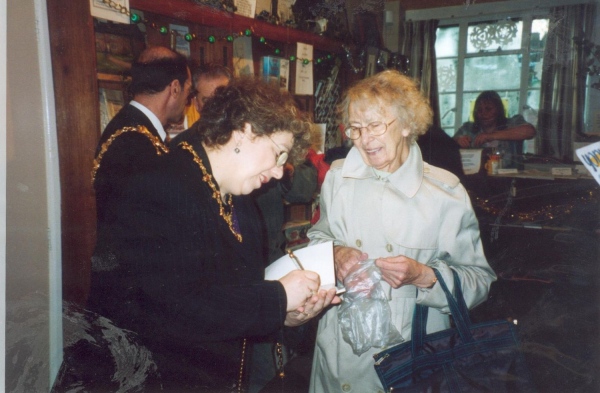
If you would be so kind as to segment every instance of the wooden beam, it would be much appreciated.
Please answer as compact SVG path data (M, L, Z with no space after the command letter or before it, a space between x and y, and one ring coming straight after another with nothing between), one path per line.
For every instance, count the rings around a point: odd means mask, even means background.
M300 42L313 45L316 50L335 53L343 53L342 43L334 40L301 30L271 24L257 19L245 17L222 10L184 0L166 0L162 1L150 0L130 0L130 8L162 15L188 22L211 27L216 27L228 30L233 33L238 33L247 29L251 29L254 36L264 37L265 39L283 43L295 43Z
M95 150L100 134L95 42L92 18L90 14L89 1L48 0L47 4L54 86L61 186L63 296L64 300L85 304L89 292L90 260L95 242L96 219L95 212L95 202L90 176Z

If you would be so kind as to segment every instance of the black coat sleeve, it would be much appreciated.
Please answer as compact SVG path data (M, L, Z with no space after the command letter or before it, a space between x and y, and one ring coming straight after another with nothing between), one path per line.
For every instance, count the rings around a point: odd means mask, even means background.
M119 292L121 307L114 312L134 330L143 335L160 335L165 340L187 340L190 344L234 339L251 336L260 336L274 332L282 326L285 318L287 301L284 288L278 281L264 281L262 253L251 237L254 223L247 221L256 215L249 210L253 204L240 200L235 208L246 236L241 245L236 241L224 220L219 214L212 192L190 167L179 163L138 177L130 182L118 211L120 232L119 273L123 276L114 278L122 284L113 289Z

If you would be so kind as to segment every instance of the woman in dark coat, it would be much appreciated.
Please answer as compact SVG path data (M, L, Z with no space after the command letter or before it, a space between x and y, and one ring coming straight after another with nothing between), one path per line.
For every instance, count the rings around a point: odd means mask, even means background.
M130 182L118 211L119 221L116 269L93 273L89 308L118 326L134 332L142 345L148 348L156 367L140 387L142 391L200 391L219 392L240 391L246 381L249 350L247 339L276 333L284 326L298 326L317 315L331 303L339 303L334 290L319 292L319 276L313 272L296 270L277 281L264 281L264 259L258 214L248 194L274 178L281 178L286 160L300 161L309 143L309 127L298 112L290 95L254 79L239 79L217 90L205 106L196 130L187 141L172 147L160 168L144 174Z

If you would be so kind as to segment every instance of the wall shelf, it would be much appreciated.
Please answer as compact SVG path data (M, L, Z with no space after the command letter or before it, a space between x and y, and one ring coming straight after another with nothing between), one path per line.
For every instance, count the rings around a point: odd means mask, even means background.
M253 35L263 37L268 40L290 44L298 42L313 45L315 50L336 53L343 52L342 43L337 41L308 32L292 28L273 25L263 21L254 19L184 0L167 0L163 1L149 0L130 0L130 8L153 13L196 24L224 29L228 29L232 32L237 32L249 29L253 30Z

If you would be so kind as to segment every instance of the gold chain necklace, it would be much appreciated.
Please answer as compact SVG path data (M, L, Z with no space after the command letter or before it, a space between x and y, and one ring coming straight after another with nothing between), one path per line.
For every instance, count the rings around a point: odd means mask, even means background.
M217 202L219 206L219 214L225 220L228 225L230 230L239 242L242 242L242 235L236 231L233 226L232 215L233 217L233 208L234 208L231 194L229 194L227 204L231 207L231 211L226 212L221 198L221 193L216 187L212 180L212 176L207 171L202 160L187 142L183 142L178 145L192 154L194 162L199 166L203 174L202 180L213 190L212 196Z
M94 183L98 169L99 169L102 159L107 150L117 137L127 132L138 132L147 137L155 148L158 156L165 154L169 152L169 150L163 143L161 139L152 134L145 126L140 125L135 127L125 127L115 132L101 147L100 151L95 159L94 158L92 173L92 183Z

